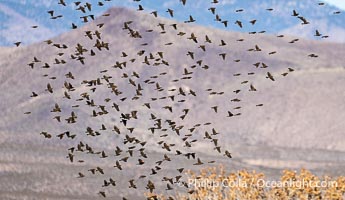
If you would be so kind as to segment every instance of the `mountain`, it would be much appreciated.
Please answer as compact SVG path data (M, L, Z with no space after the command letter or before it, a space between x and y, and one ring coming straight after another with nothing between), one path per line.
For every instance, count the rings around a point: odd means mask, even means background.
M278 37L260 34L254 35L213 29L193 24L177 23L177 31L170 27L177 21L155 18L151 15L122 8L111 8L109 17L101 17L82 27L51 39L53 44L49 45L43 42L17 48L2 47L0 52L0 90L4 92L0 97L0 108L2 112L0 123L0 172L6 181L1 181L0 197L4 199L26 199L30 198L51 199L97 199L96 189L100 189L105 176L89 176L83 180L74 178L81 171L85 172L92 167L101 166L118 181L118 186L128 186L127 180L150 171L149 166L138 166L135 159L130 159L124 172L113 174L115 158L113 153L116 146L127 148L123 143L126 134L148 142L145 147L150 157L145 161L149 164L161 159L165 153L174 160L171 164L163 164L165 171L157 177L173 175L179 166L198 170L197 166L191 165L196 161L174 156L175 152L167 152L157 143L163 140L184 152L196 152L204 162L214 160L234 170L243 169L262 171L272 178L277 177L280 170L287 168L297 169L303 167L319 174L339 175L344 173L344 160L345 142L343 136L345 106L343 102L345 94L343 90L345 68L343 55L345 51L345 45L301 39L290 44L295 37ZM103 150L110 155L109 159L101 159L96 155L78 154L77 158L88 162L70 164L66 158L67 148L81 141L88 144L98 151ZM228 159L214 150L213 143L204 138L205 130L212 134L212 127L217 133L218 145L232 153L233 159ZM137 199L144 191L145 184L138 181L139 191L117 187L109 192L113 196L132 195L132 199ZM109 43L109 50L95 48L96 36L91 40L84 34L91 30L100 30L102 41ZM86 91L97 105L104 105L109 114L102 114L99 106L88 106L86 100L78 100ZM126 127L121 122L120 113L129 113L134 110L138 111L138 120L129 120ZM155 126L150 113L162 119L163 126L169 131L158 130L153 135L149 129ZM71 58L70 54L75 54L79 44L89 51L84 52L85 64ZM102 123L108 128L100 136L92 137L86 134L86 126L99 131ZM110 91L104 76L109 76L122 94L118 96ZM178 136L166 123L166 118L183 125ZM60 140L56 135L68 130L77 135L75 141L67 138ZM131 28L141 34L142 38L132 38L123 25L127 21ZM65 82L71 83L75 91L68 91L72 99L64 98ZM192 134L191 149L186 147L182 137L188 134ZM73 110L78 117L74 125L65 122ZM90 87L82 82L102 78L99 85ZM59 114L51 112L55 103L59 104L63 112ZM46 131L54 136L49 140L40 135L40 131ZM136 99L138 83L143 89L143 95ZM121 112L116 112L112 107L113 102L119 104ZM111 130L116 124L123 133L117 134ZM256 62L267 64L268 68L254 67ZM46 89L49 82L55 91L51 95ZM35 57L39 60L32 69L29 65ZM183 109L189 109L188 115L182 121ZM295 70L286 76L280 75L288 71L288 67ZM61 124L52 118L57 115L61 116ZM54 44L65 44L68 48L57 48ZM275 81L266 78L268 71L272 74ZM211 39L212 43L205 43L205 34ZM242 115L229 117L227 111ZM57 64L55 59L64 60L66 64ZM190 39L192 32L196 37L197 43ZM74 80L65 76L70 72L74 75ZM258 91L249 91L251 83ZM142 105L151 102L151 110ZM212 110L212 106L218 106L218 114ZM32 92L38 93L38 97L30 98ZM205 45L207 51L203 52L199 45ZM135 127L133 134L128 131L129 127ZM168 111L165 106L172 106L173 112ZM165 33L158 24L165 24ZM145 55L152 65L145 64ZM179 93L179 88L186 92L185 96ZM224 61L219 54L227 53ZM47 62L51 68L42 68ZM139 78L133 76L133 72L139 73ZM190 56L189 52L194 52L194 60ZM117 62L126 64L119 68ZM96 26L104 22L102 29ZM90 48L97 56L91 56ZM189 94L192 89L197 95ZM222 39L226 46L220 46ZM158 52L164 52L161 59ZM135 88L129 80L135 81ZM178 37L179 32L187 33ZM314 53L318 58L309 57ZM238 95L234 90L242 90ZM175 96L174 102L169 96ZM203 124L210 122L210 127ZM192 139L199 140L193 144ZM31 111L30 115L22 114Z
M198 24L225 30L247 32L257 31L257 32L265 30L269 34L286 34L293 35L305 38L314 39L315 30L317 29L325 35L329 35L328 41L339 42L345 42L344 34L345 26L343 22L345 19L345 15L341 13L334 16L333 12L340 10L326 3L323 7L318 5L319 1L313 0L300 1L294 0L287 0L281 1L271 0L245 1L235 0L227 1L229 0L220 1L219 5L212 5L209 1L197 0L193 4L188 0L185 7L177 0L171 0L161 4L156 4L149 1L144 1L140 2L148 13L156 9L161 17L170 17L166 11L169 7L174 10L174 19L183 22L187 20L190 13L195 19ZM64 7L51 0L46 0L30 1L26 0L18 1L5 0L0 3L0 20L3 22L0 26L0 46L6 46L13 45L14 42L21 41L25 44L30 44L47 39L51 37L70 30L72 22L79 26L83 25L81 17L87 14L93 14L98 17L107 9L112 6L123 6L133 8L137 8L139 4L132 1L102 1L104 6L97 6L95 2L91 12L85 14L79 11L74 11L78 7L72 2L66 1L68 5ZM223 24L214 22L214 17L207 8L213 6L217 7L217 12L223 20L229 20L229 25L226 29ZM295 10L301 15L311 22L309 26L301 26L299 19L291 16L293 10ZM52 20L47 12L49 10L55 10L56 15L63 14L62 18ZM243 21L244 25L242 29L233 23L237 20ZM256 25L252 26L247 22L254 19L258 19ZM40 29L35 29L29 28L34 25L38 25ZM240 9L244 9L244 12L234 12ZM273 11L267 11L266 8L273 8ZM84 2L80 5L84 6Z

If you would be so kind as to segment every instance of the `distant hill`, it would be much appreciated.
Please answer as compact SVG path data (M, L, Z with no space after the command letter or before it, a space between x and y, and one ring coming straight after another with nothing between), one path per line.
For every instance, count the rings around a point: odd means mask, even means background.
M117 78L122 73L135 71L142 75L138 81L144 81L159 72L169 72L166 78L159 79L159 84L168 88L181 87L190 88L201 95L183 104L195 111L190 113L190 124L208 121L212 105L218 105L222 116L214 122L224 135L222 142L229 144L234 143L263 144L275 146L301 148L312 148L336 150L344 150L342 135L343 126L341 122L343 112L338 112L342 107L342 73L344 73L343 45L322 43L314 41L301 40L293 44L289 43L293 38L282 38L212 30L204 27L178 24L179 30L187 33L184 37L177 36L178 31L170 30L172 21L158 19L170 29L164 34L160 34L160 28L152 25L154 18L148 15L140 15L127 9L115 8L108 11L113 15L112 20L104 17L80 29L69 32L52 40L66 44L69 48L64 50L41 43L22 48L4 49L1 54L1 79L0 86L3 91L10 91L1 96L0 108L4 114L1 121L1 130L17 133L39 130L48 123L46 116L54 101L66 103L62 98L64 75L70 71L78 74L77 79L71 82L83 91L81 81L101 76L99 70L108 69L111 76L118 81L119 87L127 88L128 82ZM70 59L69 54L73 52L77 42L92 47L84 32L104 20L108 19L103 29L102 39L110 43L110 51L92 49L100 55L91 58L83 65ZM147 70L140 57L132 64L127 60L135 57L141 49L154 52L163 51L170 67L152 68L152 72ZM133 20L133 26L145 35L145 40L128 38L127 32L122 31L123 21ZM212 39L213 44L206 45L207 51L203 52L196 43L187 39L192 31L197 36L200 44L204 42L205 33ZM166 81L183 77L184 68L194 72L192 81L185 80L175 83ZM242 106L243 115L232 119L226 118L227 110L236 111L232 108ZM117 62L126 60L129 66L122 71L110 68ZM54 99L44 91L47 83L51 83L59 92L54 93ZM98 103L110 94L105 86L95 98ZM219 92L225 92L225 96L215 97L207 95L207 87ZM243 101L237 104L229 101L237 96L233 91L237 89L243 90L238 97L243 97ZM34 56L42 61L32 70L27 64L32 61ZM34 124L22 113L26 110L34 110L30 118L37 120ZM263 62L270 67L266 69L256 68L252 65L257 62ZM70 61L65 65L53 65L55 58ZM265 78L268 70L278 79L274 82ZM141 105L150 98L134 103L139 110L145 109ZM248 92L250 83L258 87L258 92ZM199 60L203 60L202 65L195 69L189 67ZM58 77L55 81L42 77L43 73ZM296 70L285 77L281 76L289 67ZM28 98L33 90L41 94L38 98ZM246 51L257 45L263 50L259 52ZM196 52L194 61L186 55L188 51ZM46 62L53 66L48 69L39 69ZM120 57L122 50L129 54L128 59ZM220 53L227 53L226 61L221 60ZM224 47L219 46L221 38L228 44ZM311 53L319 55L318 59L307 57ZM197 68L207 64L211 69L206 70ZM162 106L169 105L175 102L163 101ZM106 122L112 125L111 118L102 118ZM60 57L55 54L61 51L66 53ZM86 120L93 120L87 117L90 113L84 113ZM132 95L126 88L123 94ZM149 29L154 29L153 33L144 33ZM257 75L245 75L249 72L255 72ZM49 121L48 127L57 127ZM148 42L149 46L140 46L144 42ZM264 103L262 108L254 105ZM171 46L163 45L170 42L174 44ZM241 73L241 76L232 76L236 73ZM245 40L242 42L235 41L241 38ZM274 50L277 54L269 55ZM172 93L165 90L166 95ZM232 60L242 60L237 63ZM240 83L248 80L247 84Z
M340 42L345 42L345 26L343 22L345 18L343 13L334 16L333 12L340 10L330 5L318 6L319 1L313 0L307 0L303 1L291 0L278 1L270 0L246 1L239 0L225 1L220 1L219 5L213 5L208 1L198 1L195 3L187 2L186 6L182 6L178 0L167 1L163 4L156 4L149 1L144 1L140 2L146 10L147 13L157 9L159 15L165 17L170 17L166 11L168 7L174 10L175 19L182 22L188 19L190 13L196 20L197 24L228 30L245 32L265 30L268 34L279 34L283 33L311 39L316 39L313 36L316 29L326 35L330 35L329 41ZM79 17L85 15L79 11L75 11L76 7L73 2L67 2L68 6L64 7L51 0L27 1L15 1L5 0L0 3L0 19L2 22L0 25L0 45L3 46L13 45L14 42L21 40L25 44L30 44L34 42L40 41L67 31L71 28L72 23L83 25L82 21ZM100 7L95 4L90 14L97 16L101 15L105 10L112 6L124 6L134 8L138 7L137 3L128 1L111 1L109 2L103 2L104 6ZM217 7L217 11L223 20L229 20L229 27L225 28L222 23L216 23L213 16L208 9L211 5ZM302 16L312 23L307 26L301 26L299 19L291 16L294 9ZM49 10L55 10L56 16L61 14L65 17L56 20L52 20L47 12ZM233 23L237 20L243 21L244 25L243 30ZM254 19L258 19L256 25L252 26L247 22ZM31 25L39 25L40 29L31 29ZM244 11L236 13L235 10L244 9ZM273 11L267 11L268 8L273 8Z

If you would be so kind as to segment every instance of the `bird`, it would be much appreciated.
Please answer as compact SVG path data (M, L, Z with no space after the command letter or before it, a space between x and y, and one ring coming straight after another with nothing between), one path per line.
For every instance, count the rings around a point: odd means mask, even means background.
M113 167L119 168L117 169L122 170L122 167L120 163L118 162L120 161L116 161L116 165Z
M289 42L290 43L294 43L300 40L298 39L294 39Z
M130 179L132 180L129 180L129 184L130 184L129 188L137 189L135 188L137 188L135 184L134 183L134 179Z
M301 24L303 25L310 24L304 17L300 16L297 17L303 22Z
M15 43L16 47L19 47L21 43L22 42L15 42L14 45Z
M259 62L253 64L257 69L259 67L261 63Z
M255 19L250 21L249 22L253 25L258 21Z
M186 23L192 23L196 21L190 14L189 18L190 19L184 22Z
M98 194L105 198L106 198L106 195L104 191L99 191L99 193Z
M214 20L218 22L221 22L222 20L218 14L217 15L216 13L215 18Z
M191 57L191 59L194 59L194 52L188 51L188 53L186 55Z
M51 10L47 11L48 15L49 13L52 18L54 15L54 10Z
M221 44L218 46L225 46L227 44L223 41L225 40L221 40Z
M149 14L153 14L156 18L158 16L157 12L158 13L157 11L153 11Z
M66 6L66 4L64 0L59 0L58 4L63 5L61 6Z
M143 5L138 5L138 7L137 11L143 11L145 9L141 6Z
M192 40L196 43L198 43L197 38L194 33L191 33L191 36L188 38L186 38Z
M155 187L154 183L149 180L147 184L146 189L148 189L150 192L151 194L155 188Z
M295 17L299 16L299 12L298 14L296 10L293 10L293 12L292 16L296 16Z
M227 149L224 154L224 156L227 156L228 158L232 158L231 154Z
M205 45L201 45L197 48L201 48L205 53L206 49L206 46Z
M269 80L275 81L275 80L271 73L269 72L267 72L267 74L266 78L271 79Z
M199 159L201 158L197 158L197 162L192 165L203 165L204 163Z
M242 22L238 20L236 20L235 24L236 24L241 28L243 28Z
M88 10L91 11L92 7L92 5L90 3L86 2L85 5Z
M80 172L78 174L78 178L82 178L86 176Z
M212 7L208 8L209 12L210 10L212 14L216 14L215 13L216 8L215 7Z
M69 152L67 158L69 158L70 162L73 162L74 158L74 155L70 153Z
M53 93L53 89L50 83L49 84L48 82L46 91L50 92L48 93Z
M226 28L228 25L228 21L226 20L221 21L222 25L223 23Z
M96 167L96 170L100 172L100 174L104 174L104 172L102 168L98 167Z
M32 91L32 95L29 96L32 97L37 97L39 95L37 93L33 92Z
M255 87L251 84L250 87L249 91L257 91Z
M319 56L313 53L308 55L308 56L312 58L317 58Z
M315 30L315 35L314 36L318 37L323 35L321 34L319 34L321 33L317 30Z
M209 35L205 35L205 42L209 43L213 43L212 42L208 36Z
M224 61L226 58L226 53L220 53L219 56L221 56Z
M170 17L174 17L174 11L173 10L168 8L169 9L165 12L168 12L170 16Z

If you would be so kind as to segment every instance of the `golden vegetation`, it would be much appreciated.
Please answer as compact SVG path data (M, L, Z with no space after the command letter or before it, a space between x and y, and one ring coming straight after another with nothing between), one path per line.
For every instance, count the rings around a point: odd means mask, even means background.
M170 200L168 199L187 200L214 200L263 199L281 200L288 199L299 199L303 200L326 199L338 200L345 199L345 176L334 178L327 176L319 177L313 174L309 170L302 169L298 172L290 170L284 170L279 180L268 180L263 173L251 172L244 170L236 172L227 173L223 167L214 168L201 169L198 173L191 171L187 173L189 189L185 194L180 193L174 197L159 195L154 195L155 199Z

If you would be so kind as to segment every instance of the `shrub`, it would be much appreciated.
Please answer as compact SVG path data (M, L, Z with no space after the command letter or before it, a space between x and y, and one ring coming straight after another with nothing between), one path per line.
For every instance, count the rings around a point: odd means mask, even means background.
M345 199L345 177L332 178L328 176L318 177L306 169L302 169L298 172L290 170L283 170L280 180L274 181L266 179L264 174L251 171L242 170L240 171L227 173L223 167L204 168L199 172L187 171L188 183L188 192L184 193L180 193L173 197L168 197L164 195L150 194L145 194L152 199L160 199L165 200L169 199L186 200L224 200L253 199L270 199L274 200L289 199L299 199L304 200L313 199L332 199L336 200Z

